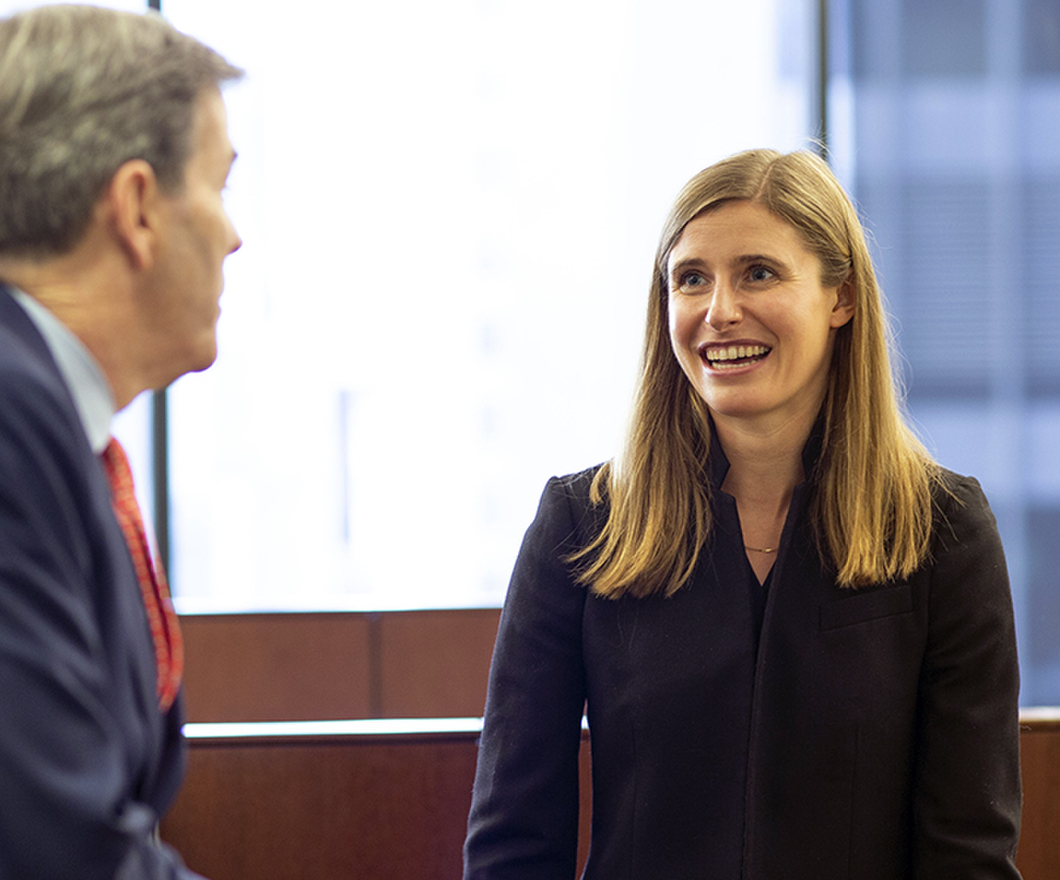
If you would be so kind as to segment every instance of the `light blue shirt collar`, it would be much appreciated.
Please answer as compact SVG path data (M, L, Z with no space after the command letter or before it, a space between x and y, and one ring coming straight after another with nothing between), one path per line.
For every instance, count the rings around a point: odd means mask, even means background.
M102 453L110 437L112 419L116 411L113 395L101 367L81 341L54 315L33 297L15 288L9 288L17 302L21 305L44 339L72 396L91 448L98 454Z

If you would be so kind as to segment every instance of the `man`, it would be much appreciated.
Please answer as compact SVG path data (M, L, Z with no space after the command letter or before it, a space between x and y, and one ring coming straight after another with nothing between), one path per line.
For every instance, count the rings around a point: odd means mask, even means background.
M204 369L213 362L223 260L241 244L223 206L222 192L233 157L219 86L242 75L218 55L156 17L77 6L45 7L0 21L0 880L194 878L174 852L156 839L157 822L176 795L183 773L180 639L164 582L150 562L124 459L109 437L111 417L143 390L162 388L185 372Z

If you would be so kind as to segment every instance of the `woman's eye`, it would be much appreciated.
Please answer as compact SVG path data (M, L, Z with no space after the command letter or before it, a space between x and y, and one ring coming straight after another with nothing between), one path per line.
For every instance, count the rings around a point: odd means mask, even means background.
M705 278L700 272L687 272L680 278L680 287L691 287L701 285L705 283Z
M748 276L751 281L758 283L769 281L775 277L775 273L767 267L763 266L754 266L748 271Z

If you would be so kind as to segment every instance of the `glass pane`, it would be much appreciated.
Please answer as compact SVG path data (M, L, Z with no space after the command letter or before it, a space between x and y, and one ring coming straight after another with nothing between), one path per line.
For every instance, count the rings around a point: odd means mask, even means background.
M1025 6L1023 18L1024 45L1023 49L1024 69L1027 74L1053 76L1060 75L1060 5L1054 0L1024 0Z
M1060 248L1060 78L1040 75L1051 70L1055 2L993 0L958 5L952 0L895 4L890 0L849 0L844 4L852 25L851 44L872 53L871 64L853 60L837 73L831 90L849 97L840 164L873 230L880 273L895 318L908 381L910 410L929 446L947 467L980 478L997 516L1012 575L1023 679L1021 699L1026 705L1060 703L1060 653L1055 649L1057 608L1049 572L1055 571L1060 479L1060 280L1053 268ZM937 46L944 61L926 61L917 69L910 56ZM909 79L906 72L948 75Z
M623 422L637 359L653 250L664 213L684 180L723 155L757 144L791 148L807 145L812 20L804 1L550 0L529 4L501 0L413 1L397 4L315 4L309 14L247 0L165 0L166 16L248 70L247 80L227 92L232 140L240 153L227 202L246 245L228 261L218 363L207 373L182 379L171 391L173 579L181 611L313 608L445 607L500 604L520 540L547 477L592 465L612 455Z
M910 76L963 76L982 75L986 68L986 0L904 0L900 5L903 23L901 40L903 68Z

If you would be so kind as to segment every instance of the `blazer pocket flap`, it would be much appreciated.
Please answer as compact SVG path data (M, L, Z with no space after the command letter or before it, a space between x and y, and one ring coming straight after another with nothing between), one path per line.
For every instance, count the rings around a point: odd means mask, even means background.
M897 587L882 589L863 594L858 594L821 605L819 622L820 630L834 629L914 611L913 594L911 584L904 584Z

